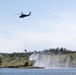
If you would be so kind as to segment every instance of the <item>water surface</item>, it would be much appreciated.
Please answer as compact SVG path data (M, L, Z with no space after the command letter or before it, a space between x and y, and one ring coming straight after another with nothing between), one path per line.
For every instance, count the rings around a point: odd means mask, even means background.
M76 75L76 69L24 69L10 68L0 68L0 75Z

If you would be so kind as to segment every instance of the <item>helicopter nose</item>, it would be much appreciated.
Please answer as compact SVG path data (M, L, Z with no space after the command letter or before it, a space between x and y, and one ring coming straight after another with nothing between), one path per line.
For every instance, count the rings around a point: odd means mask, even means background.
M22 16L19 16L19 18L22 18Z

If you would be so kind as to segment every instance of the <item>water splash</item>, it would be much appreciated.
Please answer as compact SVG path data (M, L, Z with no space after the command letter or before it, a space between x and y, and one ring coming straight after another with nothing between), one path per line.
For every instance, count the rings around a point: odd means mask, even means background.
M40 52L41 53L35 52L29 57L29 60L32 61L32 60L35 61L34 65L32 66L37 67L51 68L66 68L70 67L71 63L71 59L70 56L63 55L59 55L55 54L57 55L53 54L49 54Z

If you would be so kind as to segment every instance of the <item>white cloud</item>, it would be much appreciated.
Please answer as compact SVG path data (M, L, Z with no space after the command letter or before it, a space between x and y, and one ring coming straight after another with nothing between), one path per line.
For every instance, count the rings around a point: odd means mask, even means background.
M34 49L39 50L41 50L45 48L56 47L64 47L68 48L66 47L74 49L75 48L76 40L75 42L76 38L76 34L75 36L76 29L75 31L75 25L70 25L68 26L67 26L63 28L63 26L60 26L60 29L58 26L58 31L59 29L58 33L57 30L54 30L54 32L45 32L47 33L43 32L38 32L37 30L37 32L33 30L29 30L25 32L25 35L24 32L21 30L17 30L13 32L13 37L10 39L2 36L1 38L0 36L0 51L3 52L20 52L24 50L25 46L24 47L26 41L26 48L29 50L36 50Z
M51 47L52 46L59 47L60 46L65 47L69 47L69 48L73 46L75 46L76 42L75 39L76 41L76 37L75 32L76 30L73 29L74 27L72 29L72 26L68 27L67 25L67 28L63 28L63 31L59 30L62 32L54 32L46 33L40 32L42 33L38 32L40 33L34 32L30 32L26 34L28 42L32 44L30 45L34 44L35 45L40 45L38 46L43 45L42 49L44 47L45 47L46 44L46 47ZM74 49L73 47L72 49ZM72 30L72 33L71 31ZM64 31L65 31L65 32L64 33Z
M36 49L37 50L43 50L44 48L57 47L65 47L71 49L76 50L76 34L75 36L76 32L76 23L74 19L76 18L73 16L71 16L76 14L69 15L71 14L68 15L68 13L66 17L62 12L58 15L62 16L52 22L49 20L50 21L45 20L47 21L42 21L39 23L37 24L39 24L37 28L36 26L34 29L34 26L29 28L26 30L25 31L20 28L20 26L18 27L14 25L15 26L11 25L3 26L4 27L0 28L0 52L19 52L24 51L25 46L28 50L30 50L31 51ZM69 20L73 19L72 20L72 21ZM26 42L26 47L25 45Z
M16 52L21 49L20 47L24 47L22 46L23 44L23 37L19 36L21 37L18 36L18 37L13 36L16 38L9 39L4 37L0 38L0 52L15 52L16 50ZM19 52L20 52L21 51L19 51Z
M59 24L61 25L68 25L64 22L63 22L61 23Z

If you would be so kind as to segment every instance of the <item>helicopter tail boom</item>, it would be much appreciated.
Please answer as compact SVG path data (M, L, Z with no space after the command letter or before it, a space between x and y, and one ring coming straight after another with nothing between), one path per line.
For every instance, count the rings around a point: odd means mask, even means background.
M26 16L30 16L31 14L31 12L28 12L30 13Z

